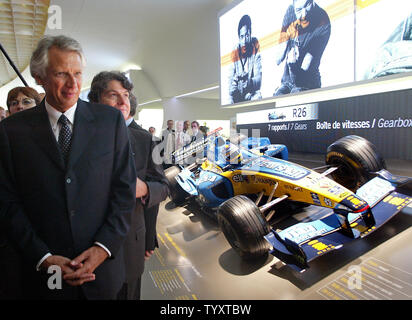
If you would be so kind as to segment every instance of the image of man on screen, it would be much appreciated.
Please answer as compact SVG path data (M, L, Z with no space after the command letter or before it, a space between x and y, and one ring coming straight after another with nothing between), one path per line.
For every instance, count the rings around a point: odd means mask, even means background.
M235 103L244 101L257 100L262 98L260 91L262 75L261 57L260 52L259 42L257 38L251 36L251 19L248 15L244 15L240 20L238 26L238 32L239 42L233 51L232 56L232 61L229 72L229 89L230 103Z
M288 8L285 14L280 35L279 44L280 48L278 57L276 62L277 66L285 60L284 72L281 80L281 84L275 91L274 96L302 91L321 87L321 78L319 70L320 61L330 37L331 30L331 26L329 17L325 10L321 8L312 0L292 0L292 4Z

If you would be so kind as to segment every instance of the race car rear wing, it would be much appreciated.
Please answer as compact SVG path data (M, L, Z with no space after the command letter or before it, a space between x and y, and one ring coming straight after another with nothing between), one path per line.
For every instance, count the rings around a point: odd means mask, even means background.
M219 128L207 133L206 137L199 141L195 141L175 151L171 154L173 160L174 158L174 163L179 164L184 164L186 159L193 158L193 154L198 154L199 152L203 152L206 148L208 144L212 142L223 128L219 126Z

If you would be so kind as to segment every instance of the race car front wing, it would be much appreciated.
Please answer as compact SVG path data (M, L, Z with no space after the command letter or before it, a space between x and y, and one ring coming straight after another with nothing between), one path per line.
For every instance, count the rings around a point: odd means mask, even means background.
M390 175L386 171L380 173L373 179L360 188L357 193L370 205L364 211L355 213L351 212L343 215L341 210L335 210L325 217L314 221L299 223L281 231L277 232L273 229L265 238L273 248L270 253L295 270L302 272L309 267L311 261L327 253L340 248L346 243L367 236L383 225L399 212L407 208L412 202L412 195L408 191L412 185L412 179L398 177Z

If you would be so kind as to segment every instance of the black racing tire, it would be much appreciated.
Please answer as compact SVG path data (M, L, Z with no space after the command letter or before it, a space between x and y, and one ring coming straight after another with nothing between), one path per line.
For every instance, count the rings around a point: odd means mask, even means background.
M227 240L232 247L241 258L247 260L260 258L268 254L270 247L264 236L270 232L270 227L263 216L259 209L252 200L242 194L229 199L220 205L218 209L217 217L219 225Z
M176 166L173 166L168 168L164 171L166 178L168 182L169 190L169 196L172 201L173 202L177 205L179 206L183 204L186 200L187 196L187 194L176 180L176 177L181 171L180 167Z
M386 168L385 160L377 153L376 148L373 144L364 138L354 135L350 135L342 138L331 144L327 149L325 161L327 165L339 167L331 175L334 180L354 192L365 183L374 177L373 173Z

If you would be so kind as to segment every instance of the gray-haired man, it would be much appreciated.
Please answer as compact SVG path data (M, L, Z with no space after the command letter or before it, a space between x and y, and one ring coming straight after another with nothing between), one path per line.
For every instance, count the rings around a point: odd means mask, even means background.
M129 230L131 216L135 203L136 175L127 130L121 112L107 106L90 104L79 99L85 60L79 42L64 36L48 37L41 40L33 54L30 66L32 75L45 90L46 96L42 103L34 108L23 111L2 121L0 127L0 208L6 209L4 213L10 238L22 253L25 261L23 274L24 297L40 299L114 299L125 280L125 269L123 255L123 242ZM61 273L62 279L54 278L50 281L50 271L57 276Z

